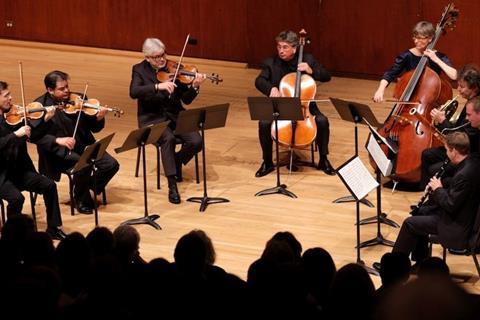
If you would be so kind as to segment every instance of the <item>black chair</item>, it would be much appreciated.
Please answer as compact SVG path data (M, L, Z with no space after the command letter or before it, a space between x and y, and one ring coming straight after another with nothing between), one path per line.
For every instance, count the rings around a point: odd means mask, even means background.
M443 252L442 255L443 260L446 261L447 251L455 252L456 255L462 255L469 256L471 255L475 265L477 272L480 278L480 265L478 259L476 255L480 250L480 206L475 217L474 223L471 234L466 247L464 248L448 248L442 245ZM439 244L437 235L429 235L430 253L431 256L432 244Z
M161 150L161 145L156 144L155 147L156 147L157 157L157 189L161 189L160 184L160 178L161 156L160 154ZM195 162L195 166L196 182L198 185L200 183L199 174L198 153L196 153L194 157ZM138 149L135 173L135 177L139 177L139 168L141 152L141 148L139 147ZM182 144L183 143L181 139L177 138L176 139L176 145Z
M69 180L69 187L70 205L71 215L74 216L75 214L75 200L73 194L73 185L74 187L73 180L73 175L66 171L61 173L66 174ZM102 195L102 201L103 205L106 205L107 203L106 193L105 189L100 192ZM96 201L96 200L97 199L93 200Z
M35 231L38 231L37 227L36 212L35 210L36 196L37 195L32 192L29 192L30 201L31 207L31 211L34 224L34 227ZM3 199L0 199L1 222L2 227L5 224L6 220L6 213L5 206L3 202Z

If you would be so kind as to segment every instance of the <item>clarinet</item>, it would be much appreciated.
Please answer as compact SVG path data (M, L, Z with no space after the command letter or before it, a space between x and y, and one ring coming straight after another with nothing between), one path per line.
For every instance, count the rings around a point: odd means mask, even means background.
M427 185L422 196L420 200L417 204L412 206L412 211L409 213L412 215L418 215L418 212L420 208L424 205L433 191L431 187ZM441 178L444 174L451 159L447 158L443 163L441 167L435 174L433 177L438 178L436 179Z

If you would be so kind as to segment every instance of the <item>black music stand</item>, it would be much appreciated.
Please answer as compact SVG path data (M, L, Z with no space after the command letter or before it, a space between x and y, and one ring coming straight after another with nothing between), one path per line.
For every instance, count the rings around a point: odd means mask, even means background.
M368 273L379 275L376 270L365 265L364 261L361 260L360 255L360 250L361 246L360 241L360 204L362 199L367 196L370 191L377 187L378 183L371 175L363 164L359 157L355 155L344 163L340 167L336 169L337 175L341 180L350 192L356 204L356 247L357 259L356 263L364 267Z
M180 112L176 122L175 134L177 134L200 131L202 140L202 155L203 177L203 186L204 192L203 197L191 197L186 200L192 202L201 203L199 211L203 212L209 204L224 203L229 201L228 199L217 197L208 197L207 192L206 160L205 135L205 130L223 127L225 126L227 116L229 107L228 103L224 104L214 105L202 108L188 110Z
M115 133L113 133L99 140L92 144L87 146L85 150L80 157L75 165L67 172L72 175L88 167L92 167L92 172L93 188L94 196L93 200L94 206L95 226L98 226L98 210L96 186L96 175L97 171L96 162L100 160L104 155L108 146L110 143Z
M247 97L251 119L252 120L267 120L274 121L275 125L275 132L276 162L277 186L263 190L256 193L255 196L259 196L273 194L282 194L294 198L298 198L295 194L288 190L286 185L280 183L279 158L278 127L278 120L287 120L292 121L303 120L304 118L301 106L300 98L281 97L277 98L261 97Z
M143 175L144 203L144 217L127 220L120 225L148 224L158 230L163 228L154 221L160 217L158 214L149 215L148 211L147 192L147 184L146 163L145 146L149 144L155 144L160 138L163 132L166 128L169 122L168 121L157 124L141 128L131 131L121 147L115 149L116 154L140 147L142 153Z
M355 132L354 136L355 142L355 156L358 156L358 124L361 123L365 119L370 123L375 126L380 125L371 110L368 105L365 105L354 102L339 99L330 97L330 99L337 112L344 121L354 122L355 126ZM351 196L343 196L332 201L335 203L341 203L357 201ZM368 199L364 198L359 201L369 207L375 207Z

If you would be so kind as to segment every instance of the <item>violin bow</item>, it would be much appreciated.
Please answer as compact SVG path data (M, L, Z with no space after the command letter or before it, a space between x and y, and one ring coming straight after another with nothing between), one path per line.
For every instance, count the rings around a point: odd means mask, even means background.
M78 116L77 117L75 126L74 131L72 137L73 138L75 138L79 123L80 118L82 113L83 107L83 106L88 88L88 81L85 86L84 93L83 91L82 99ZM71 154L71 150L69 150L69 154Z
M19 66L20 84L21 92L22 104L24 112L24 125L27 126L27 116L26 111L27 113L25 102L24 86L23 81L23 68L22 63L23 62L19 61Z
M172 82L175 82L177 78L179 71L183 58L186 48L187 45L190 39L190 34L188 34L185 41L179 61L176 68L174 76L172 80Z

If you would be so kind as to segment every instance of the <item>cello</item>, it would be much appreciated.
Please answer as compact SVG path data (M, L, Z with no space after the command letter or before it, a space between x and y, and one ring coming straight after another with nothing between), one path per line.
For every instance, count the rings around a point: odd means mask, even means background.
M452 98L452 87L448 82L427 66L428 58L423 55L416 68L407 72L400 77L394 91L394 97L400 102L395 104L391 112L378 132L382 136L397 144L398 150L395 161L395 173L391 175L393 180L410 183L420 182L421 170L421 153L428 148L441 146L441 142L434 138L433 132L414 116L410 112L410 108L407 102L417 102L419 107L415 108L419 114L431 121L430 113L432 109L440 106ZM433 50L446 26L453 28L459 13L452 4L447 5L435 30L435 35L427 48ZM388 153L387 148L383 146L383 152ZM371 159L371 163L374 168L376 166Z
M303 148L310 145L316 139L317 130L315 120L315 116L311 115L309 109L309 102L314 99L316 92L316 85L315 81L310 75L302 73L298 70L283 76L280 82L279 89L282 97L300 97L302 102L302 109L304 120L296 121L282 120L278 121L278 143L289 148ZM299 52L297 65L303 62L303 49L305 44L306 32L303 28L299 33ZM271 133L272 138L275 139L275 126L272 122Z

